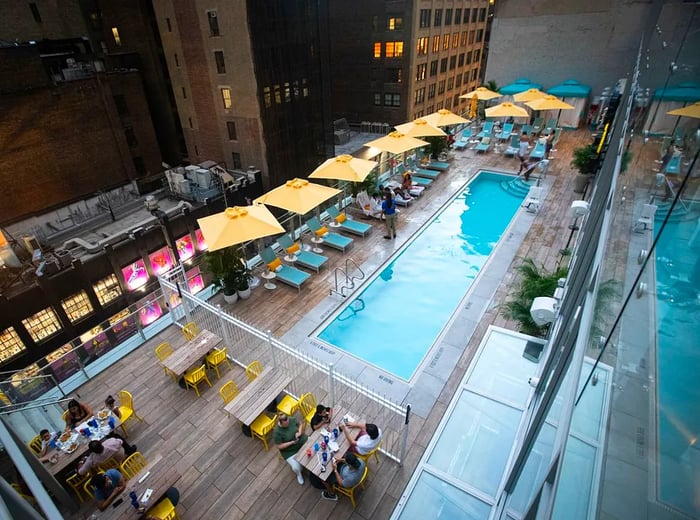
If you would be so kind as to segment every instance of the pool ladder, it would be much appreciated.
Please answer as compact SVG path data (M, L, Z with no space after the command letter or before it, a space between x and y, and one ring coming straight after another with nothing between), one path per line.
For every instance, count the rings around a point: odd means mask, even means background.
M353 259L347 258L345 261L345 268L337 267L334 271L334 288L330 289L330 294L337 294L344 298L356 287L355 280L362 280L365 278L365 274ZM353 267L352 276L350 271L351 264ZM359 271L359 275L354 274Z

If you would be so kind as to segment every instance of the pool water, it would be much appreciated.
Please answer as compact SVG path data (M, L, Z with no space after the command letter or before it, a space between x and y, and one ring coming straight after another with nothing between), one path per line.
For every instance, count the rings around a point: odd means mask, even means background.
M510 194L500 185L514 177L490 172L481 172L423 229L403 251L399 254L318 334L318 338L406 380L411 377L482 269L522 203L525 194Z
M669 221L656 247L657 366L659 499L695 517L700 517L700 503L697 498L700 475L700 415L697 410L700 399L700 385L696 382L700 369L700 353L697 348L700 335L700 321L697 316L700 312L700 239L696 238L691 246L690 240L696 229L700 208L695 204L690 216L678 221Z

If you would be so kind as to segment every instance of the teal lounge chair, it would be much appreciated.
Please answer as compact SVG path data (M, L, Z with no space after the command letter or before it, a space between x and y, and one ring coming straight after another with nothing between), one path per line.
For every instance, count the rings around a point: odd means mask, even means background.
M329 246L345 252L348 247L353 244L353 239L333 232L329 232L327 228L321 224L316 217L313 217L306 222L309 229L315 233L318 237L323 238L324 243Z
M485 137L491 137L492 135L494 123L493 121L488 121L486 122L485 122L482 129L476 136L477 138L481 139Z
M276 255L274 251L269 246L260 252L261 257L271 271L275 272L276 278L282 282L294 287L300 291L302 285L311 275L294 267L282 264L280 259Z
M282 234L277 240L280 246L285 250L287 254L296 258L295 263L304 267L312 269L319 273L321 267L328 262L328 257L309 251L303 250L297 242L292 241L288 234Z
M337 225L331 224L332 227L337 227L342 231L344 231L364 237L372 230L372 226L369 224L349 219L346 214L341 214L335 206L330 206L326 211L330 217Z
M412 181L416 184L423 187L428 188L432 184L433 180L426 177L422 177L414 174L412 176ZM416 172L411 172L414 173Z
M491 145L491 137L486 136L482 138L480 143L475 147L476 152L484 152L484 153L488 151Z
M513 127L514 127L513 123L505 123L501 131L497 136L498 140L504 140L509 139L513 131Z
M543 159L545 155L546 148L546 144L542 142L538 141L534 148L530 153L529 157L531 158L538 159Z
M442 172L447 170L449 167L449 163L440 161L431 161L425 166L429 169L438 171Z
M510 143L506 149L503 153L504 156L516 156L519 151L520 142L520 138L517 134L511 136Z
M552 118L548 120L548 121L545 128L544 127L544 132L547 136L548 135L556 129L557 122L557 118Z
M460 150L458 151L464 150L468 147L469 143L469 138L467 137L462 137L454 143L453 148L456 150Z
M544 119L540 117L536 117L533 122L532 127L533 132L536 133L540 133L542 130L544 122Z
M427 179L433 180L437 179L440 173L439 171L415 167L413 178L420 177L429 178Z

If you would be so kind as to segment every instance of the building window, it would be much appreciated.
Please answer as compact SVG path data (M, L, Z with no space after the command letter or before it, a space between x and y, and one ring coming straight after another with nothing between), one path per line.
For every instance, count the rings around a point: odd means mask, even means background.
M445 15L444 26L448 26L452 24L452 21L453 9L445 9Z
M35 2L31 2L30 4L29 2L29 7L34 19L37 23L41 23L42 19L36 3Z
M426 79L427 69L427 64L419 64L417 67L416 77L416 81L422 81Z
M397 41L395 42L386 42L385 49L385 55L387 58L398 57L403 57L403 41Z
M454 23L455 25L459 25L461 24L462 10L461 8L456 8L454 12Z
M232 152L232 156L233 166L234 169L242 169L242 164L241 157L240 153L234 152Z
M209 26L210 36L214 37L216 36L220 36L220 32L219 28L217 12L213 10L211 11L207 11L207 15Z
M430 64L430 76L432 77L437 75L438 67L438 60L432 60Z
M449 98L445 100L445 108L450 109L451 107L451 98Z
M22 323L33 339L37 343L60 331L62 327L53 309L49 307L23 320Z
M235 122L231 121L229 121L225 124L227 124L227 128L229 140L237 140L237 134Z
M384 96L384 106L400 107L400 94L398 93L385 93Z
M456 107L460 104L460 100L461 101L458 94L454 96L453 101L453 106Z
M450 57L449 69L452 70L453 70L456 68L457 56L454 56L454 55Z
M122 292L116 275L112 274L94 284L93 285L93 289L100 303L103 307L110 302L121 296Z
M417 39L417 54L420 55L427 55L428 51L429 39L428 37L422 37Z
M447 57L440 59L440 73L444 73L447 71L448 59Z
M442 25L442 9L437 9L435 10L434 19L434 27L438 27Z
M440 47L440 35L433 36L432 52L436 54L437 53L439 53Z
M264 103L264 104L266 108L270 108L272 103L271 92L271 91L270 87L264 87L263 91Z
M476 31L472 30L470 32L469 30L468 43L470 45L472 45L474 43L475 37L475 32Z
M447 91L449 91L453 89L454 85L454 79L453 77L449 77L447 81Z
M486 18L486 8L483 8L479 9L479 22L485 22Z
M381 58L381 50L382 46L381 42L374 42L373 49L373 57L376 58Z
M466 53L466 64L468 65L472 63L472 51L470 51Z
M71 322L74 323L93 312L93 308L88 297L87 293L83 290L61 301L61 304Z
M293 86L293 95L295 100L299 100L301 96L299 84L299 80L294 80L292 84Z
M187 96L185 87L181 87L182 95L184 99L187 99Z
M121 118L129 116L129 112L124 95L118 94L113 95L113 99L115 106L117 112L120 117Z
M11 358L25 350L25 347L13 327L9 327L0 333L0 362L3 362Z
M290 103L292 99L290 83L285 81L284 86L284 99L286 103Z
M471 80L475 82L478 76L478 68L476 68L472 70Z
M385 75L386 83L402 83L402 68L387 68L385 71Z
M421 9L420 11L419 26L421 28L426 28L430 27L431 11L430 9Z
M232 106L231 89L227 87L223 87L225 88L221 88L221 93L222 97L223 105L225 109L230 109Z
M435 107L435 111L440 110L443 108L443 102L438 102Z
M465 59L465 55L464 53L460 53L458 57L458 67L462 67L464 64Z
M428 96L427 94L428 99L431 99L435 97L436 88L436 84L434 83L433 83L428 86Z
M306 98L309 96L309 89L307 84L307 80L306 78L302 78L302 95L305 99Z
M483 29L478 29L476 32L476 42L478 43L483 41L483 36L484 32Z
M225 74L226 70L223 51L215 51L214 54L216 65L218 75L219 74Z
M462 82L462 74L458 74L455 79L455 87L457 88L461 86Z
M474 49L474 55L473 59L474 63L478 63L479 62L481 50L480 49L476 49L475 51Z
M470 8L464 8L463 22L464 24L468 24L469 23L470 13Z
M472 11L471 21L472 23L476 23L477 20L478 10L477 8L473 8Z
M415 91L414 102L415 105L423 103L425 99L425 88L423 87Z
M127 145L131 148L135 148L138 144L135 133L133 127L128 127L124 128L125 137L127 142Z
M172 30L171 21L169 17L166 17L166 22L167 30L168 32L172 32Z
M402 29L403 23L403 18L401 17L389 17L387 21L387 30L391 31L398 30Z
M438 83L438 89L437 93L438 95L442 95L445 91L445 80L443 80Z
M275 104L280 105L282 102L281 93L281 89L279 84L273 85L273 89Z
M381 106L382 102L382 97L381 93L374 93L374 105L377 106Z
M175 66L179 68L180 64L179 63L179 57L177 53L174 53L174 58Z
M193 122L191 117L188 117L189 128L193 129Z
M462 31L461 34L461 46L465 47L467 44L467 39L468 31Z
M458 32L454 32L452 36L452 48L456 48L458 47L459 39L459 34Z
M466 85L469 81L469 71L465 71L463 77L463 83Z
M116 46L120 46L122 45L118 29L117 27L112 27L111 31L113 36L114 40Z
M444 34L442 37L443 44L442 45L443 50L448 50L450 45L450 34Z

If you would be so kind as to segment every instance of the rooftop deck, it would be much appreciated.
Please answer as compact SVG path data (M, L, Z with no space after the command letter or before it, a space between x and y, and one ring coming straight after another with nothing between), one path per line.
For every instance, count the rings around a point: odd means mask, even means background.
M517 325L506 321L499 313L499 307L517 281L512 269L525 256L552 270L562 259L560 252L569 240L570 204L581 196L573 191L576 173L569 165L573 148L589 143L589 131L563 132L544 181L548 194L519 248L516 257L501 280L473 334L465 339L466 349L454 366L431 408L413 415L409 431L407 455L402 467L381 455L379 465L372 461L365 491L359 491L356 511L342 496L337 503L321 500L320 491L307 483L300 487L287 465L280 461L274 448L266 452L259 441L244 436L238 424L225 414L217 389L230 378L244 387L247 380L241 368L225 369L221 381L211 377L214 388L204 387L200 400L193 392L180 389L155 361L154 348L161 341L183 342L179 328L171 327L77 390L81 399L96 406L108 395L127 388L134 396L136 411L146 419L144 423L132 423L129 440L148 458L164 456L183 474L176 484L182 495L178 510L182 518L349 519L385 519L389 517L431 438L487 327L492 324L517 330ZM496 153L477 154L472 150L458 152L449 171L439 177L421 198L402 210L398 223L398 238L394 241L383 240L383 225L378 221L370 221L376 229L366 238L357 238L346 256L333 250L325 250L331 266L312 277L301 292L281 284L273 292L258 286L249 299L229 307L232 313L261 330L269 330L280 339L326 298L333 283L333 270L349 256L359 265L380 265L390 256L474 174L481 169L516 172L519 160ZM73 518L86 518L94 509L85 504ZM318 388L308 388L324 396L323 381L317 381ZM213 300L225 306L220 295ZM361 417L364 409L352 410Z

